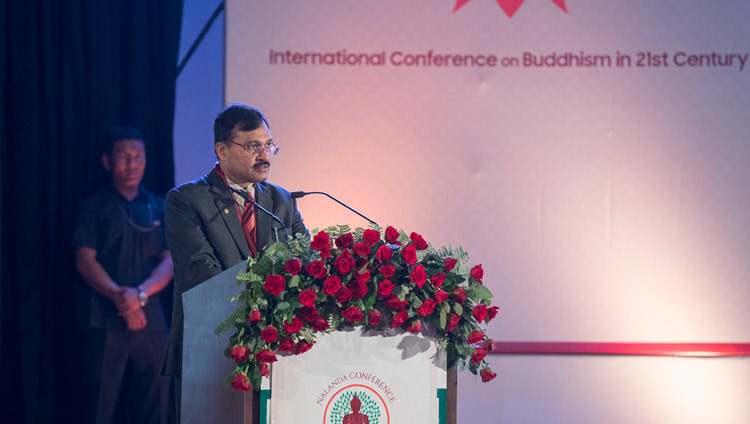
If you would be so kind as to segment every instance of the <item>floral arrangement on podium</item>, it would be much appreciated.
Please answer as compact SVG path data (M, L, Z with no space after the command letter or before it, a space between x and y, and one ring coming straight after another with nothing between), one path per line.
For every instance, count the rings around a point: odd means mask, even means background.
M216 329L216 334L234 330L224 354L236 363L235 370L228 380L234 389L244 391L260 388L261 378L270 376L269 365L277 360L277 355L300 355L314 347L316 335L349 327L363 326L367 329L401 328L414 334L429 326L436 329L440 345L456 361L460 369L467 369L487 382L496 377L484 357L494 347L484 328L498 314L498 306L491 306L492 293L483 284L482 264L469 268L464 265L469 256L460 248L433 248L418 233L407 234L392 227L368 229L335 226L319 231L310 242L309 236L298 234L285 245L279 242L269 247L259 257L247 259L247 272L238 274L237 282L246 288L231 300L239 302L240 308Z

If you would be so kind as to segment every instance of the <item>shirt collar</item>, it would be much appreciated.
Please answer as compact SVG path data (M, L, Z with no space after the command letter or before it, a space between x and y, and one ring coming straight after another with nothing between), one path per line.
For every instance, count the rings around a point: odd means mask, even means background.
M247 190L246 190L233 181L227 176L225 174L221 168L218 161L215 165L215 170L228 186L241 191L247 192L254 199L256 198L255 183L250 183L248 186ZM237 204L244 206L245 200L242 196L230 190L231 195Z

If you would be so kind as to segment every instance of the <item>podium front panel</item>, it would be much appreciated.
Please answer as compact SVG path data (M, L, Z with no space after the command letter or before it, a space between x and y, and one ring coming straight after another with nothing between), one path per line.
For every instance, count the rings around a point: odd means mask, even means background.
M351 331L341 331L319 336L313 348L302 355L283 357L272 366L268 415L259 421L273 424L304 423L338 424L367 422L373 424L409 423L414 424L438 424L445 421L446 385L446 356L438 350L435 338L396 330L376 332L366 332L356 329Z

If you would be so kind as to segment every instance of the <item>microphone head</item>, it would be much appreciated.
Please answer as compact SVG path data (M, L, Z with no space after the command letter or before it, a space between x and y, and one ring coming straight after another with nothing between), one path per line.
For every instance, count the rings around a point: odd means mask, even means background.
M303 191L294 191L296 192L291 192L290 194L293 199L304 197L307 193Z

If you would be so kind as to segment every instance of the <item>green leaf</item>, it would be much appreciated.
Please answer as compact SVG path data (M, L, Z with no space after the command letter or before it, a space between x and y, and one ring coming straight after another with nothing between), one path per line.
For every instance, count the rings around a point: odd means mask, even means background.
M290 288L290 289L298 287L300 283L300 279L299 275L296 275L292 276L288 284L288 288Z
M311 328L305 327L300 330L300 334L308 343L312 343L314 340L313 330Z
M235 322L239 321L244 322L246 316L246 312L244 307L238 309L234 312L217 327L214 332L217 337L222 333L230 330L235 328Z
M377 291L375 290L370 289L367 296L365 297L363 301L363 305L365 309L370 309L375 303L377 299Z
M453 307L454 312L458 315L461 316L463 312L463 308L459 303L455 303Z
M493 295L489 289L483 285L476 285L473 289L474 295L476 296L477 300L488 299L492 299Z
M282 313L283 313L289 309L291 307L290 306L289 302L280 302L276 307L276 311Z

